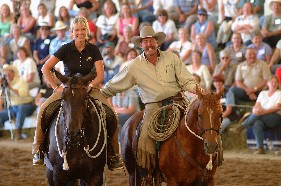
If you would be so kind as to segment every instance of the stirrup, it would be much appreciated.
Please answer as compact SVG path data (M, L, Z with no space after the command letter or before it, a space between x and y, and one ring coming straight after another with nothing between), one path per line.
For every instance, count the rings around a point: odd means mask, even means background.
M123 169L124 168L124 164L120 157L118 156L113 156L109 161L108 165L108 169L112 171L117 170Z
M39 150L34 154L33 161L33 165L44 165L44 154L40 151Z

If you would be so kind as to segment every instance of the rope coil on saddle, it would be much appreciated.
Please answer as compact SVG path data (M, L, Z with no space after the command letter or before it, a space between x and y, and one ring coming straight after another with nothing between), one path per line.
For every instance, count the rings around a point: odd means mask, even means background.
M148 135L153 139L157 141L164 141L170 137L178 127L180 120L180 113L181 115L180 109L183 109L183 106L180 105L175 103L170 104L172 105L167 105L162 107L153 114L148 124ZM168 115L168 121L165 122L165 121L167 117L167 111L171 109L172 114ZM159 121L158 119L160 118L160 122L157 121Z

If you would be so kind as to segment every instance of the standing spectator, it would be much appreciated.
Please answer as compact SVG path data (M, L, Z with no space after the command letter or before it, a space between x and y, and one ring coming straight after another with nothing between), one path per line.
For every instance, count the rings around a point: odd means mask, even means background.
M37 25L42 22L47 22L51 28L54 27L55 22L55 18L53 14L49 12L48 11L46 5L44 3L40 3L38 6L38 12Z
M280 39L277 44L273 55L270 61L269 66L272 72L275 72L277 68L279 68L281 66L279 62L278 64L278 60L280 63L281 53L281 39Z
M201 63L207 66L209 70L210 73L212 74L216 65L216 59L215 52L211 44L206 42L206 39L204 34L200 33L195 36L195 41L193 44L193 50L198 50L200 51L202 55L201 59Z
M254 134L256 141L256 143L258 150L253 153L256 154L265 154L263 141L264 139L264 130L277 127L277 126L281 126L281 92L278 87L279 81L278 82L278 77L274 76L270 77L267 82L268 90L264 90L260 93L254 106L251 115L244 121L242 123L239 127L235 128L235 132L237 133L241 133L246 127L251 126L253 127Z
M246 59L246 61L238 65L235 76L236 86L231 88L234 94L235 99L235 103L238 103L238 101L252 101L256 100L257 97L261 90L263 90L271 74L268 66L265 62L258 60L257 61L256 52L253 48L248 48L245 55Z
M245 3L243 7L243 14L237 17L236 18L231 27L232 31L235 32L240 33L243 42L247 47L250 43L251 45L251 33L256 32L260 30L259 20L257 16L253 14L253 9L251 3Z
M116 13L116 9L115 5L111 0L107 0L104 4L103 10L103 14L99 16L97 21L96 24L97 28L98 26L97 33L97 46L100 47L104 45L105 43L109 41L114 43L116 46L118 39L116 26L118 18L118 14Z
M220 59L220 63L217 65L216 66L214 72L214 76L221 75L224 79L224 88L228 91L231 86L232 88L235 84L235 76L237 65L231 64L230 59L230 54L228 51L224 50L222 50L219 55Z
M168 18L174 21L177 21L177 17L178 18L176 9L174 5L174 1L168 0L153 0L153 6L155 16L156 14L159 8L160 9L164 9L166 10L168 14Z
M190 64L191 62L190 58L192 49L192 44L188 39L188 33L186 29L187 28L179 28L178 33L179 37L179 41L175 41L172 43L171 44L167 50L168 51L175 51L179 53L179 56L182 61L185 65Z
M175 36L177 33L176 25L175 25L174 21L168 18L168 14L166 10L164 9L158 9L157 14L156 13L157 20L153 22L152 26L153 28L156 32L160 32L161 31L165 33L166 35L165 41L163 43L160 47L161 50L166 50L169 46L175 39Z
M133 36L138 34L138 29L139 23L138 19L134 16L133 17L132 12L129 4L128 3L124 3L122 4L121 5L121 10L120 8L119 18L117 22L117 30L118 38L122 40L124 28L127 26L130 26L132 29Z
M242 39L240 33L233 33L231 38L232 44L226 47L225 48L226 51L230 53L230 56L231 64L235 64L236 65L244 61L245 59L244 55L245 55L247 48L246 46L242 44Z
M257 54L257 59L260 60L264 61L268 64L270 64L270 62L272 54L272 50L270 46L262 41L262 36L260 32L256 33L254 33L252 39L252 44L249 45L248 48L254 48L256 50Z
M212 81L212 77L206 65L202 64L201 63L201 58L202 54L200 51L196 50L195 49L192 53L192 64L186 66L187 70L192 74L197 74L200 78L200 87L202 87L205 91L210 92L211 92Z
M93 22L94 21L96 20L98 15L97 14L97 10L100 6L100 4L99 0L70 0L69 2L68 9L72 12L72 16L76 16L77 14L77 12L73 11L73 9L74 5L76 5L78 9L79 8L83 7L87 9L89 13L89 20L90 18Z
M217 47L215 32L214 24L212 21L208 20L208 15L206 10L204 9L199 9L197 13L198 21L197 21L192 25L191 29L191 33L190 38L193 43L195 42L195 36L200 33L204 35L206 39L206 42L210 43L213 47L214 51L215 49L216 51Z
M189 31L193 23L195 23L197 19L196 13L197 13L199 2L199 0L175 0L174 3L175 6L178 14L178 26L182 26L186 27L188 31Z
M3 66L3 71L5 75L7 82L6 86L2 85L1 84L1 88L7 88L9 89L8 94L10 101L10 109L8 112L8 108L4 108L6 109L0 111L0 125L4 125L4 122L8 120L9 118L9 112L15 118L16 122L16 139L18 140L22 139L22 129L24 122L25 118L29 116L33 113L36 108L34 104L33 105L33 100L30 96L29 93L29 89L27 84L24 80L19 77L19 73L16 67L15 66L7 64ZM4 101L2 97L4 92L5 91L1 91L1 94L0 105L3 105Z
M102 54L104 63L104 84L111 79L115 75L119 72L120 65L124 62L122 58L116 55L115 54L115 47L114 43L110 42L106 42L102 50Z
M49 52L49 48L51 41L54 37L50 35L50 27L47 22L40 22L38 26L39 28L39 38L35 41L34 45L33 56L37 65L37 69L39 74L41 84L42 82L43 84L42 70L41 72L42 67L47 60L50 56Z
M21 30L19 26L17 24L13 24L11 27L11 36L12 38L10 42L9 41L9 46L11 50L13 56L13 60L17 59L16 58L16 53L19 47L25 47L26 49L29 53L30 55L31 51L30 42L26 37L21 34Z
M218 16L222 19L217 22L222 23L220 24L217 35L217 44L223 48L224 48L226 44L229 40L232 32L231 30L231 26L236 17L237 15L238 17L238 10L236 6L238 1L236 0L222 0L220 7L220 16Z
M218 21L218 1L216 0L199 0L200 4L200 7L206 10L208 15L208 19L212 21L214 25L215 24L216 25Z
M272 11L272 14L265 16L264 24L263 24L261 32L262 32L263 37L263 41L268 44L273 48L275 47L277 43L281 38L281 1L279 0L271 0L269 7Z
M17 52L17 58L13 63L14 66L16 66L19 72L19 76L26 81L29 87L29 89L32 89L40 86L40 79L38 73L37 67L35 62L30 56L29 58L29 54L27 51L24 47L20 47Z
M6 4L2 4L1 8L0 9L1 9L0 18L0 36L3 37L9 37L10 33L10 30L11 26L14 22L14 20L10 9L8 5Z
M233 92L226 89L225 90L224 83L225 85L224 79L222 75L219 74L213 77L213 84L217 93L223 89L224 90L224 94L222 97L221 102L223 106L223 112L222 117L223 119L221 123L220 134L222 134L226 128L230 126L236 119L235 102Z
M27 38L28 38L31 43L31 45L34 40L36 35L36 19L32 16L31 11L29 7L29 5L23 4L20 7L20 17L18 19L17 23L19 26L21 30L21 33Z

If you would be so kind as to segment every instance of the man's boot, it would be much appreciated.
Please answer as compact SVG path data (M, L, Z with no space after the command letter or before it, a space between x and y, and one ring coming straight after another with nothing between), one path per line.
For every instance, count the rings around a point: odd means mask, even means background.
M43 165L44 163L44 154L39 150L34 154L33 161L33 165Z
M17 129L15 130L16 136L15 140L16 139L17 140L21 140L22 138L22 129Z
M108 140L107 147L108 153L107 157L108 159L108 166L109 170L113 171L116 170L122 169L124 166L124 164L119 155L119 151L118 136L118 126L116 130L113 135L114 136L108 136Z

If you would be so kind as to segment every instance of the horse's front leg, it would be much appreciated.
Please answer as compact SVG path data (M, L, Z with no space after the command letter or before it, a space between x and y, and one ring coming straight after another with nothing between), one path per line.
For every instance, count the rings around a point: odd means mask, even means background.
M60 169L59 170L54 168L53 173L53 177L54 185L57 186L68 186L68 182L69 180L67 179L66 172Z
M53 171L49 170L46 166L46 173L48 181L48 184L51 186L55 186L53 179Z
M90 186L102 186L103 184L103 171L101 171L95 174L92 174L92 175L89 179L85 181L85 185Z

